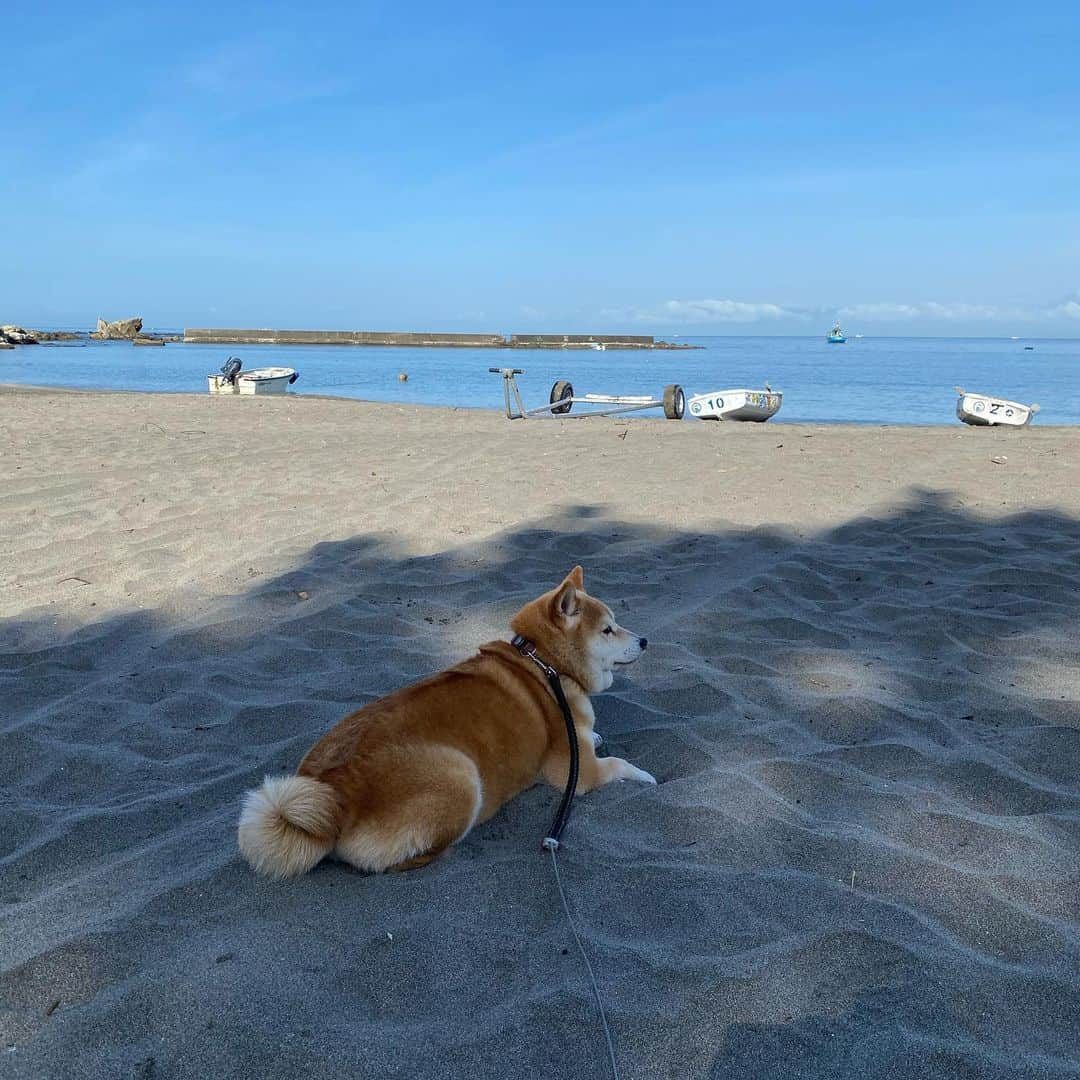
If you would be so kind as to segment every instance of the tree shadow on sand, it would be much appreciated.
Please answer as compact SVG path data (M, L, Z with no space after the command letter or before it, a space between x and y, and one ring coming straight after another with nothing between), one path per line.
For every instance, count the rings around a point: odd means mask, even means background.
M347 710L468 654L482 641L504 634L508 615L580 561L588 587L652 642L644 659L595 704L610 749L658 775L659 789L619 784L577 801L560 866L607 1004L624 1077L1069 1077L1080 1071L1080 727L1076 662L1080 521L1050 512L978 518L929 491L889 513L808 537L766 528L695 533L616 522L589 506L432 557L411 558L379 536L317 545L293 572L263 581L196 626L145 612L117 616L55 641L42 621L3 627L0 828L0 1039L16 1075L315 1076L602 1077L606 1065L598 1022L539 841L557 794L534 787L427 870L372 878L331 863L288 885L257 880L235 853L238 796L268 772L290 771L309 744Z

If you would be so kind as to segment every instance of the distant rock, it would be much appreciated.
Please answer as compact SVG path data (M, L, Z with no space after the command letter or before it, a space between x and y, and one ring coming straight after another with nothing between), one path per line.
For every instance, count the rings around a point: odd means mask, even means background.
M58 331L47 331L35 330L31 332L37 338L39 343L54 342L80 341L87 336L86 332Z
M0 341L10 345L37 344L38 340L33 333L17 326L8 324L0 326Z
M133 340L140 335L143 323L142 319L137 317L110 322L108 322L100 318L97 321L97 328L89 335L93 338L101 340Z
M132 340L132 345L161 345L183 341L183 335L158 333L141 333Z

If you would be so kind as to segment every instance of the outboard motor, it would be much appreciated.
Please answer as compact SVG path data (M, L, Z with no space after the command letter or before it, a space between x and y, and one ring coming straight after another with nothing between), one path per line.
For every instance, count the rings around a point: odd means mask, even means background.
M294 371L289 378L289 383L290 385L295 383L299 377L299 372Z
M236 357L229 357L220 370L226 381L231 385L235 385L237 377L242 367L242 361Z

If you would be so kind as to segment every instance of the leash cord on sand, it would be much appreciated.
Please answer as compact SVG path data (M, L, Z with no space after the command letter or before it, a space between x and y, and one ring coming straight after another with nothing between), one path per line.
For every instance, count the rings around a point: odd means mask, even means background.
M574 922L563 887L559 872L555 846L547 848L550 852L556 883L569 926L588 973L594 997L597 1005L604 1034L614 1080L621 1080L612 1038L596 978L592 966Z

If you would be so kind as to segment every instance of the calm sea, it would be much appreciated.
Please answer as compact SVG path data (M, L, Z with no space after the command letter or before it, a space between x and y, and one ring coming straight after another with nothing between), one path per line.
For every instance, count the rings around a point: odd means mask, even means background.
M955 422L953 386L1043 405L1038 424L1080 424L1080 340L1022 340L866 337L831 346L821 338L769 337L682 337L677 340L704 346L700 351L670 352L343 347L166 345L162 348L137 348L125 343L92 343L76 348L26 347L0 353L0 382L53 386L168 392L206 392L206 374L216 371L230 354L240 356L246 369L272 365L294 367L301 375L292 392L333 395L378 401L502 409L502 384L487 368L512 365L526 370L518 379L527 406L543 404L555 379L570 378L577 393L659 394L667 383L679 382L689 394L738 387L760 388L767 381L784 392L783 409L773 422L794 421L930 424ZM399 382L398 372L408 372L408 382Z

